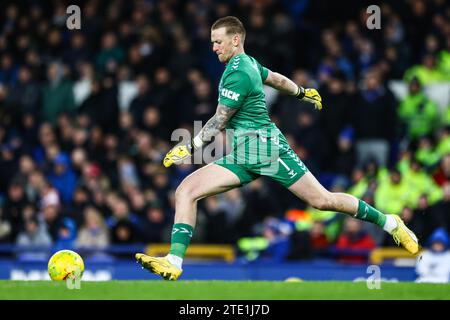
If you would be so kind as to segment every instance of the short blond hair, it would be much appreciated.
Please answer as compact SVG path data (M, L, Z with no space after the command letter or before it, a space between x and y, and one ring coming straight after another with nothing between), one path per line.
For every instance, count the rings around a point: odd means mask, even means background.
M226 34L228 35L233 34L237 34L241 35L242 43L245 41L246 31L242 23L237 17L231 16L226 16L215 21L211 28L211 30L219 29L220 28L225 27L226 29Z

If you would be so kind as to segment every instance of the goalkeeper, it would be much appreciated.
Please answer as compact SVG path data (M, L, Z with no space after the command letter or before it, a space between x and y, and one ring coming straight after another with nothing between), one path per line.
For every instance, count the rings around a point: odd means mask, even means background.
M317 209L341 212L348 214L355 218L376 224L392 235L397 244L401 244L410 254L416 254L419 250L418 240L397 215L384 214L363 201L345 193L332 193L326 190L309 171L288 144L284 136L270 119L266 105L263 86L268 85L284 93L313 104L318 111L322 109L321 97L316 89L299 87L289 79L260 65L255 59L244 53L245 30L240 20L235 17L228 16L217 20L211 28L211 42L220 62L227 64L218 88L219 99L216 113L204 126L196 136L187 145L178 145L168 152L164 159L164 164L167 168L173 164L178 164L191 157L194 151L201 148L222 130L233 129L233 138L232 151L224 157L199 169L184 179L175 192L176 210L171 239L171 246L169 254L163 257L153 257L140 253L136 253L136 259L143 267L167 280L177 280L182 272L182 262L195 228L197 211L197 201L203 198L224 192L244 185L263 175L276 180L298 197Z

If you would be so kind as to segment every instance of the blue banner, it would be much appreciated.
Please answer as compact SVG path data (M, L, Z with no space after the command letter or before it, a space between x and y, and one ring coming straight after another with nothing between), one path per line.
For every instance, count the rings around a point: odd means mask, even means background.
M212 262L204 263L187 261L184 265L183 280L257 280L282 281L291 278L298 278L308 281L314 280L319 281L329 280L342 281L364 281L371 276L372 272L367 264L346 265L330 261L315 261L288 263L236 263ZM143 269L132 260L117 260L119 261L90 262L85 260L85 271L83 275L83 281L132 280L158 280L158 277ZM0 260L0 279L21 280L49 280L46 262L40 262L9 260ZM397 267L389 264L379 265L379 273L382 281L415 281L416 275L413 267Z

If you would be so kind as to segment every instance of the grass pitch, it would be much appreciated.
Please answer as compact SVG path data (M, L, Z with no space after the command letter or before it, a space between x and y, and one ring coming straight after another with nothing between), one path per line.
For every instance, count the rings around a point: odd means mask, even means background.
M314 281L292 282L257 281L180 281L176 282L154 281L118 281L96 282L82 282L80 290L68 289L65 282L35 281L14 281L2 280L0 284L0 300L73 300L176 300L330 300L348 300L397 300L408 299L431 300L450 300L450 284L382 283L380 289L368 289L365 282L318 282Z

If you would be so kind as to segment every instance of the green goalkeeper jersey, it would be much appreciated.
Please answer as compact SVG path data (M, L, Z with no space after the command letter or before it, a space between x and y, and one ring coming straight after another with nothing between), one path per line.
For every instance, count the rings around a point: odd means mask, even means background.
M263 84L268 75L268 69L260 65L254 58L243 53L232 58L227 65L219 84L219 103L238 110L230 120L227 125L227 129L233 129L236 134L241 131L251 131L266 128L272 125L266 105Z
M239 109L227 123L227 135L231 142L231 150L227 155L215 161L215 163L228 169L237 175L242 185L247 184L262 175L270 177L288 188L305 174L308 170L288 144L287 140L277 127L270 119L266 105L263 84L269 73L268 69L264 68L253 58L245 54L240 54L230 60L222 76L219 86L219 103L228 107Z

